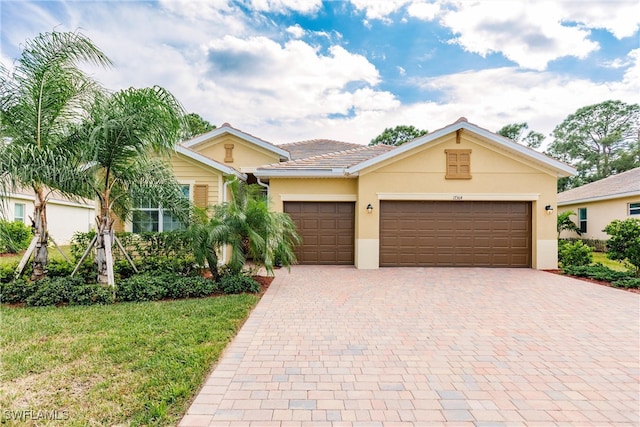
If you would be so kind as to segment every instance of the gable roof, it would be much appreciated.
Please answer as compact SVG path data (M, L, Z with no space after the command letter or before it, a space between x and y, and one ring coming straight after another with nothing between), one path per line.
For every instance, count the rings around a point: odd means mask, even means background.
M640 167L638 167L588 184L562 192L558 194L558 205L564 205L585 202L589 202L619 198L631 196L640 196Z
M226 134L230 134L280 156L281 159L285 160L289 160L290 156L289 152L273 144L249 134L233 127L227 123L224 124L213 130L197 136L189 140L181 142L181 145L187 148L192 148L213 138Z
M212 159L183 146L178 145L174 148L176 152L196 161L212 168L219 171L224 174L237 176L240 180L246 181L247 176L233 168L218 162Z
M404 153L420 146L427 145L441 137L455 132L459 130L466 130L476 134L484 138L506 150L522 156L529 160L556 171L558 177L566 177L576 174L576 169L564 163L547 156L532 149L521 145L507 138L468 122L466 118L460 117L456 122L430 133L403 144L396 149L356 165L347 169L346 173L350 174L357 173L364 169Z
M323 154L281 163L276 163L260 167L256 170L255 175L259 177L272 177L276 176L299 177L345 177L344 171L350 167L395 149L396 147L386 145L364 146L358 144L358 148L354 148L346 150Z
M311 140L307 140L278 145L282 148L288 151L291 159L300 159L324 154L341 151L345 151L351 149L355 149L363 147L361 144L351 143L326 139L315 139Z

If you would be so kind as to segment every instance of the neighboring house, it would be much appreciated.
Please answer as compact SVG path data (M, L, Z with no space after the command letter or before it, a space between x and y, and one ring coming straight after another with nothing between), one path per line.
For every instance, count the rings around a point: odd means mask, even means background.
M91 231L95 224L95 215L96 211L95 202L87 200L79 202L75 202L54 194L47 201L47 219L49 235L60 245L65 245L70 243L74 233ZM35 195L32 191L24 190L18 193L11 193L1 202L0 211L0 217L9 221L20 221L28 225L32 224Z
M582 238L604 240L608 239L609 235L602 230L614 219L623 220L627 218L640 218L640 167L605 178L558 194L558 212L573 211L576 215L572 217L580 229ZM575 232L562 231L561 238L579 237Z
M229 174L264 186L269 193L272 210L290 213L304 241L295 251L301 264L343 264L371 270L383 266L456 266L557 268L556 218L555 214L557 178L575 174L574 168L461 119L450 125L397 147L360 145L327 140L311 140L277 146L233 128L227 124L181 144L172 160L175 173L193 202L201 206L223 202L227 196L224 177Z

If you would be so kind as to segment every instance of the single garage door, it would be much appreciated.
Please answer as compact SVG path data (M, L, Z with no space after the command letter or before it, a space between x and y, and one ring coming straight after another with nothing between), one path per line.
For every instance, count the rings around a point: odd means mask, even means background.
M284 212L288 213L296 224L298 232L302 238L302 243L296 247L295 253L300 264L354 265L354 232L355 204L351 202L284 202Z
M524 202L382 201L380 209L380 266L467 266L490 267L531 267L531 202Z

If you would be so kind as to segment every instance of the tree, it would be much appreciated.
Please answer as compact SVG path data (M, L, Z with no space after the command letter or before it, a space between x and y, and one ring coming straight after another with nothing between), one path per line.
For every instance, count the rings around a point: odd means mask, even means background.
M217 127L204 119L197 113L188 113L185 117L187 124L187 129L184 138L187 139L203 134L216 128Z
M98 283L113 284L109 272L109 264L114 218L127 220L136 201L149 200L159 204L165 209L180 217L185 222L188 218L188 201L184 197L170 166L162 158L171 153L175 144L179 141L185 126L182 107L173 95L160 86L140 89L132 88L96 98L88 117L74 134L77 143L84 146L83 156L85 165L79 184L83 187L76 190L84 194L91 193L99 200L98 227L96 245L96 260L98 272Z
M586 183L604 178L615 172L622 172L638 165L632 162L633 152L638 150L640 113L640 105L609 100L601 103L580 108L575 113L570 115L559 125L554 130L552 134L554 139L548 150L549 154L563 161L573 164L578 170L577 182Z
M214 206L213 216L207 223L194 225L189 229L193 244L193 251L197 261L202 263L206 260L214 279L219 279L218 264L218 254L226 244L232 249L227 266L231 274L240 274L248 256L259 265L263 265L269 274L273 274L274 267L278 264L289 266L295 263L294 246L301 241L295 229L295 225L287 214L269 211L267 198L262 192L263 188L255 184L249 185L235 178L227 177L231 197L230 201Z
M569 217L576 215L574 211L567 211L560 213L557 217L557 229L558 237L559 239L562 231L571 231L581 235L580 227L579 229L578 225Z
M521 123L515 123L506 125L496 132L498 134L530 148L534 149L538 149L541 145L545 138L545 136L541 133L533 131L529 131L525 136L524 133L528 128L528 124L525 122Z
M623 221L619 220L613 221L605 227L604 231L611 236L607 243L607 256L609 259L623 261L633 268L636 277L640 277L640 219L630 218Z
M48 244L47 203L53 189L70 198L76 197L72 189L76 174L77 158L74 145L68 143L68 128L86 113L88 103L101 88L86 74L79 69L79 64L86 63L107 67L112 63L90 40L80 33L42 33L32 40L27 40L23 51L12 70L0 65L0 136L5 143L0 145L0 194L27 188L32 189L35 195L33 224L37 240L35 250L32 279L36 281L45 277L48 260Z
M427 130L418 129L411 125L399 125L394 128L385 128L382 133L370 141L369 146L381 144L394 146L398 146L404 143L429 133Z

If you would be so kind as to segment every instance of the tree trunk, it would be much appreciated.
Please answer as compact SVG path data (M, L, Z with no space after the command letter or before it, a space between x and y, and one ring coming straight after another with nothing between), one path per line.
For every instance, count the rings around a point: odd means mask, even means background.
M111 247L107 248L113 241L113 221L108 214L102 213L99 219L96 244L96 261L98 276L98 283L106 285L109 284L109 268L107 250L111 253ZM111 238L104 239L106 234Z
M34 251L34 258L32 263L33 269L31 280L34 281L40 280L46 277L46 269L48 262L48 232L46 210L46 201L43 189L41 188L34 188L36 195L34 203L34 212L33 223L34 233L39 237Z

